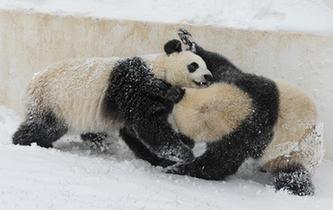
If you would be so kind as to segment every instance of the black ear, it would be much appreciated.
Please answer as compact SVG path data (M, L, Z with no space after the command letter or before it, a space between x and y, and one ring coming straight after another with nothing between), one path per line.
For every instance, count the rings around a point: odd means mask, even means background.
M166 53L168 55L175 52L181 52L182 50L181 42L178 40L176 39L175 39L168 41L164 46L164 50Z

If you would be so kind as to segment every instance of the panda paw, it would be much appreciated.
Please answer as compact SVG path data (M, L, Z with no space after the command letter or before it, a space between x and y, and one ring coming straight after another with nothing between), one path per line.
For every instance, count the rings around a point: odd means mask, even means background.
M188 46L188 50L192 51L193 52L197 51L196 50L196 44L193 39L192 35L186 30L182 28L181 27L178 31L178 35L180 39L183 43L184 44Z
M184 175L185 175L185 170L184 165L177 163L179 164L176 164L166 167L163 171L168 174Z
M157 150L159 151L154 152L157 156L161 158L166 159L179 163L187 163L192 162L195 158L193 153L191 149L184 144L181 144L176 146L175 147L174 142L172 146L168 145L163 145Z
M169 100L174 103L178 103L183 97L185 93L185 90L179 87L171 87L167 92L165 98Z
M305 196L314 195L314 186L311 180L311 176L309 172L307 170L301 166L296 166L298 167L293 167L282 170L274 174L274 178L273 180L274 186L276 190L284 190L289 192L295 195L301 196Z

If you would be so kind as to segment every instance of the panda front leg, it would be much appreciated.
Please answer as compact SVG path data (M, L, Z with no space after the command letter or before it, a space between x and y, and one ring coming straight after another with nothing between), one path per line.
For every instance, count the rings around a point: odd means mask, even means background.
M167 173L177 174L182 175L186 175L199 178L211 180L224 180L227 176L235 174L240 166L244 161L247 157L244 151L239 144L235 141L229 141L225 140L227 141L216 142L208 144L205 153L195 159L193 162L186 164L171 166L168 170L167 168Z
M136 116L130 121L126 123L126 127L131 131L133 136L139 140L143 145L145 147L159 158L168 160L172 162L190 162L194 160L194 156L191 149L183 142L186 141L184 136L177 133L174 130L168 122L168 117L173 108L173 105L181 100L185 91L181 88L168 86L165 88L161 86L161 80L154 80L153 85L150 90L148 103L145 104L141 107L147 107L144 109L136 111Z
M165 159L159 157L148 149L135 135L131 129L127 127L120 129L120 133L119 131L120 136L137 158L147 161L154 166L158 166L165 167L175 164L175 162Z
M303 196L313 195L314 193L314 186L312 182L311 175L311 174L302 164L298 163L291 163L293 164L288 164L288 165L281 168L275 170L271 172L273 176L273 183L276 190L285 190L291 193L296 195Z
M135 137L141 141L144 146L153 153L160 158L165 159L176 162L190 162L194 160L194 156L190 147L187 146L182 140L183 136L175 132L171 126L167 121L164 116L152 116L151 118L141 119L139 123L128 126L133 132L132 132Z
M64 135L68 130L66 125L61 120L60 121L52 111L47 111L43 113L31 113L27 116L25 121L19 126L18 130L14 133L13 138L13 144L24 145L30 145L33 143L37 143L39 146L48 148L52 147L52 143L54 142Z

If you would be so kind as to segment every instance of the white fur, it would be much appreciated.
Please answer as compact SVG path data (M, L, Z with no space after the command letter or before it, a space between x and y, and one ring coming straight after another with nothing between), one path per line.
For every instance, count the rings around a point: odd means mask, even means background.
M195 141L214 141L219 140L222 136L226 135L238 127L243 120L252 112L251 103L252 101L250 97L236 86L225 83L216 83L206 88L200 89L196 89L186 88L186 93L183 99L175 105L172 114L173 120L169 120L175 128Z
M114 57L112 58L101 58L79 59L71 60L60 63L50 67L45 71L37 75L30 83L28 89L28 94L29 102L28 108L34 113L41 113L45 110L50 109L69 126L69 130L81 132L82 131L103 131L109 127L114 127L115 123L111 120L107 119L102 116L101 109L103 97L107 87L107 82L113 67L119 58Z
M206 146L207 146L205 142L200 142L195 144L193 149L192 150L195 157L198 157L202 155L206 150Z
M293 162L297 162L302 163L309 171L317 164L319 160L315 160L318 149L322 146L322 141L317 136L316 130L317 116L316 108L312 100L304 94L304 92L297 87L283 81L276 81L280 95L278 120L274 130L274 137L271 143L266 149L260 161L266 170L271 171L278 167L282 167Z

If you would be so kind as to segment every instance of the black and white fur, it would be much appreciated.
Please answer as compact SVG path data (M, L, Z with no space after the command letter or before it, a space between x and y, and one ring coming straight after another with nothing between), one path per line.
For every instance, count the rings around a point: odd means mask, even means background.
M191 142L206 142L206 151L191 163L175 166L168 172L193 176L206 179L220 180L235 173L243 162L250 157L261 161L262 169L271 173L274 178L274 185L277 190L283 189L298 195L312 195L314 190L309 169L303 161L313 154L307 152L307 138L312 138L316 121L316 113L314 104L304 93L297 88L284 82L275 82L266 78L242 72L228 60L219 54L207 51L190 40L190 35L185 31L181 31L180 35L183 41L194 51L205 60L214 77L216 83L205 89L195 90L186 88L183 99L175 105L171 114L172 118L169 122L173 125L174 129L186 136ZM121 136L137 156L150 162L154 165L169 166L172 162L158 158L147 150L136 138L135 134L129 129L121 129ZM286 144L286 148L279 147Z
M97 132L107 133L124 125L131 128L149 149L161 157L177 161L188 161L193 159L193 155L190 149L178 139L182 137L174 132L170 126L160 122L165 122L178 96L182 94L182 90L171 85L176 85L192 87L198 87L209 85L212 77L204 62L200 57L189 51L181 51L181 43L176 40L172 40L164 45L166 54L150 57L143 59L138 57L123 59L114 57L106 58L77 59L63 62L50 67L45 71L35 76L28 86L27 97L26 114L25 119L13 136L13 144L28 145L34 142L43 147L51 147L52 143L69 131L82 133ZM193 71L192 65L196 67L196 71Z

